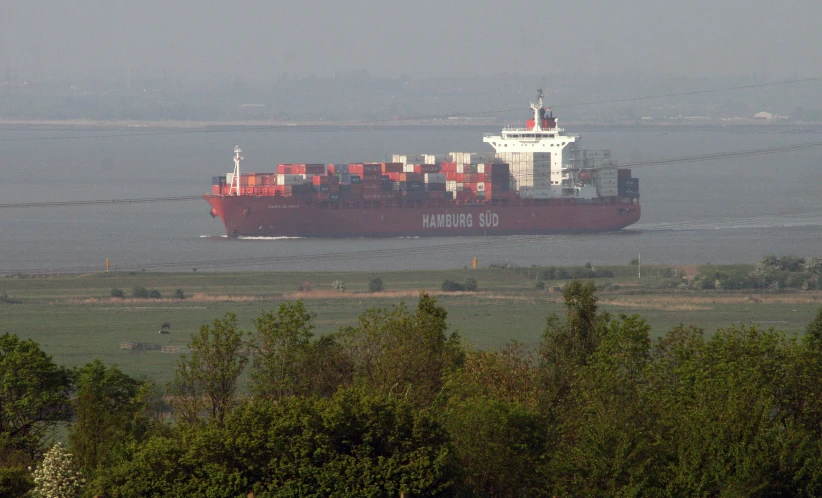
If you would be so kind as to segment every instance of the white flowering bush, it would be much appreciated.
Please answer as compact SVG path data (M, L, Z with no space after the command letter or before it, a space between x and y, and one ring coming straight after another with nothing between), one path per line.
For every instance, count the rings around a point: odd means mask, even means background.
M74 469L72 454L62 447L62 443L57 443L45 454L43 462L36 468L33 474L35 485L33 496L40 498L71 498L80 496L81 490L85 484L85 480L80 472Z

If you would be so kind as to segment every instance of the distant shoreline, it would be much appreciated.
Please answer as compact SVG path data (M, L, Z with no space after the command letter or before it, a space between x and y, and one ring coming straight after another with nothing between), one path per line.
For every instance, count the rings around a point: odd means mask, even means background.
M223 128L240 130L252 128L346 127L422 127L426 126L493 127L502 126L506 123L484 120L462 119L415 120L395 120L311 121L229 120L199 121L72 120L40 120L0 118L0 129L104 130L154 131L161 130L209 130L215 128ZM596 128L606 128L621 127L657 129L677 129L750 127L775 128L781 130L803 128L822 130L822 122L792 122L746 119L724 120L696 119L683 119L679 120L638 120L613 122L567 121L560 124L571 132L575 127Z

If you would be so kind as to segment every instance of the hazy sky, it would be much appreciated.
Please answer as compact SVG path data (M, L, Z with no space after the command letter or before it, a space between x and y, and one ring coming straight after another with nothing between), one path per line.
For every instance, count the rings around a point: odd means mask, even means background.
M242 75L251 80L269 79L284 73L323 76L353 69L367 69L370 74L395 77L403 73L418 77L507 73L544 74L584 70L596 73L621 71L700 76L756 75L774 78L819 76L822 57L822 0L799 0L779 2L759 0L624 1L424 0L391 1L385 0L221 1L193 0L0 0L0 56L21 74L48 77L124 74L130 65L133 74L191 77Z

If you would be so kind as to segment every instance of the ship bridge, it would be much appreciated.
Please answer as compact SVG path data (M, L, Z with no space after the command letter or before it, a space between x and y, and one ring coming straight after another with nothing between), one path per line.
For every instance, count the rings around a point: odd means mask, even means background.
M485 133L482 140L493 147L498 158L511 165L512 179L521 193L526 192L536 198L563 197L595 197L595 190L579 189L576 173L582 166L577 144L581 139L578 134L565 133L564 129L558 126L558 120L550 109L543 106L542 93L540 89L536 103L531 103L533 118L527 120L526 126L505 126L499 134Z

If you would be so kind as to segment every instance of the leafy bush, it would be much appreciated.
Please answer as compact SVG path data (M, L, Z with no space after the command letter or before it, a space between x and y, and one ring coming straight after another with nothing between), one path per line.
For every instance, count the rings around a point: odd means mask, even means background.
M174 294L174 297L178 299L185 299L185 295L183 290L181 289L177 289Z
M545 288L545 284L542 280L536 282L535 286L537 290L544 290Z
M0 302L10 302L10 300L7 292L5 291L0 291Z
M477 290L478 285L476 280L471 277L467 277L469 278L466 278L464 285L463 283L464 290L472 292Z
M125 298L125 292L121 289L113 288L111 291L111 297L116 298Z
M15 467L13 468L0 468L0 496L23 496L34 487L33 479L23 467Z
M299 292L309 292L312 290L312 286L310 282L306 281L305 281L300 284L299 289L298 287Z
M373 293L378 292L380 292L384 290L384 285L383 281L379 278L374 277L376 278L371 279L369 283L369 292Z
M149 298L149 293L148 289L142 286L137 286L133 288L132 294L134 298L146 299Z
M160 292L157 290L151 290L149 291L149 295L148 297L152 299L159 299L162 297Z
M332 287L339 292L344 292L346 289L345 283L341 281L337 280L332 283Z
M442 285L441 290L445 292L456 292L465 290L463 285L457 282L450 280L445 280Z

